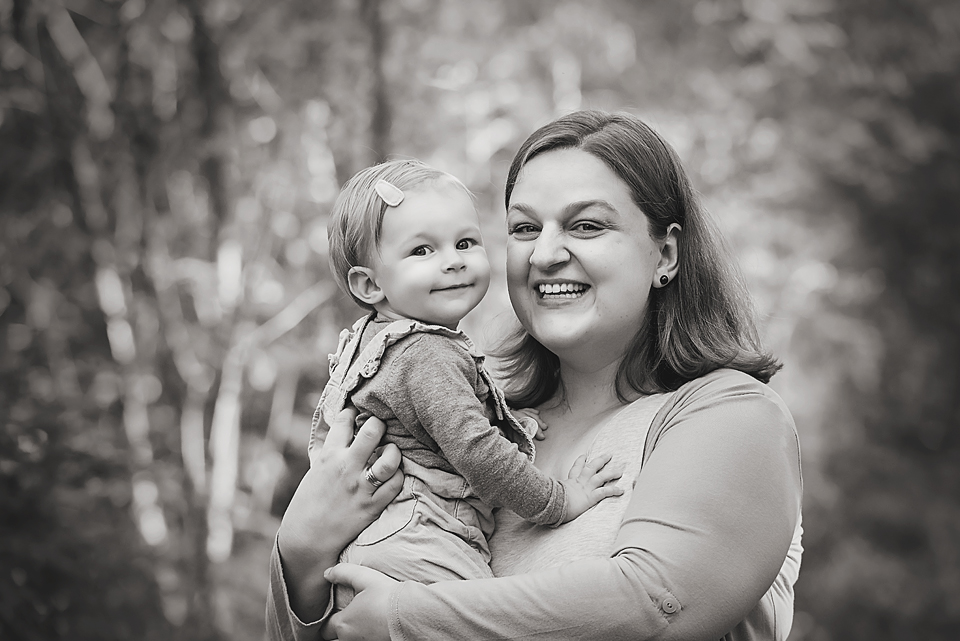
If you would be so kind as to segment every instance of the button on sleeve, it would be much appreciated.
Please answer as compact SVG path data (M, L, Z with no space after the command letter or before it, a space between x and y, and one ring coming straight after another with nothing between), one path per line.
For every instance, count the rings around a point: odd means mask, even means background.
M681 608L679 601L675 597L671 596L667 596L662 600L661 605L661 610L666 614L673 614L680 610Z

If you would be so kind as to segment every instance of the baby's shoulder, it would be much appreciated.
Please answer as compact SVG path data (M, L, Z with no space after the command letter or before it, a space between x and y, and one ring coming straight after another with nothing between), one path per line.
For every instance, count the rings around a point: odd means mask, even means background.
M434 370L440 370L452 366L464 371L473 371L477 366L474 359L467 348L452 337L437 333L422 331L416 331L401 337L389 346L384 355L383 362L392 366L401 367L416 366L421 367L425 365Z

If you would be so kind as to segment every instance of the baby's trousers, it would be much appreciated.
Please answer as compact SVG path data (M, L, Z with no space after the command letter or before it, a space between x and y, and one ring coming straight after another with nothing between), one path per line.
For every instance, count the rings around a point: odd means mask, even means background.
M480 514L473 504L477 501L458 497L468 494L466 482L456 476L463 485L462 493L438 497L420 478L407 473L402 491L387 507L378 519L364 530L341 554L340 561L362 565L382 572L398 580L409 580L427 584L445 580L488 578L494 577L489 565L490 553L483 531L492 529L492 515ZM339 611L354 597L351 588L337 585L335 592L335 606ZM441 484L449 488L454 476L440 471L421 468L416 472L446 477Z

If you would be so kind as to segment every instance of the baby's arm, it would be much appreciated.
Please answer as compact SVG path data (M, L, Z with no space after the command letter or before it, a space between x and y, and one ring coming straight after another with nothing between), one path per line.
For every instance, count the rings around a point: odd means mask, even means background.
M568 482L565 486L565 507L562 522L567 522L577 517L604 498L622 494L622 490L618 487L607 483L618 479L621 473L614 468L607 468L610 457L593 459L588 462L584 457L579 457L568 475ZM538 410L534 408L516 408L509 411L532 439L542 440L546 438L545 431L549 425L543 421Z
M381 374L389 370L389 376L379 375L370 381L367 388L421 441L439 450L454 469L464 477L481 500L494 507L507 507L523 518L539 524L558 525L578 516L604 498L621 494L622 490L609 482L619 477L617 470L605 468L606 460L592 461L563 481L555 480L536 468L515 444L504 438L485 416L483 404L476 398L475 385L479 376L471 356L447 339L432 334L418 334L402 341L391 350L381 367ZM375 408L368 408L376 416Z

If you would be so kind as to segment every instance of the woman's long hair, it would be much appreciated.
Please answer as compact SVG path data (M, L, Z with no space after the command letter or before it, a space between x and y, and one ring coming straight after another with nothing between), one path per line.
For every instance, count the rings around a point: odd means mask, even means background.
M522 145L509 168L504 199L509 210L512 192L523 167L534 157L551 150L575 148L594 155L625 182L635 203L647 217L651 237L663 240L671 223L680 225L678 276L665 287L651 288L647 311L619 368L616 381L618 397L625 401L635 393L648 394L675 390L687 382L722 367L740 370L766 383L782 365L760 345L752 301L716 227L701 206L675 151L652 129L635 116L624 113L611 114L599 111L579 111L562 117L536 130ZM496 350L512 404L535 407L562 392L559 359L521 327L505 339Z

